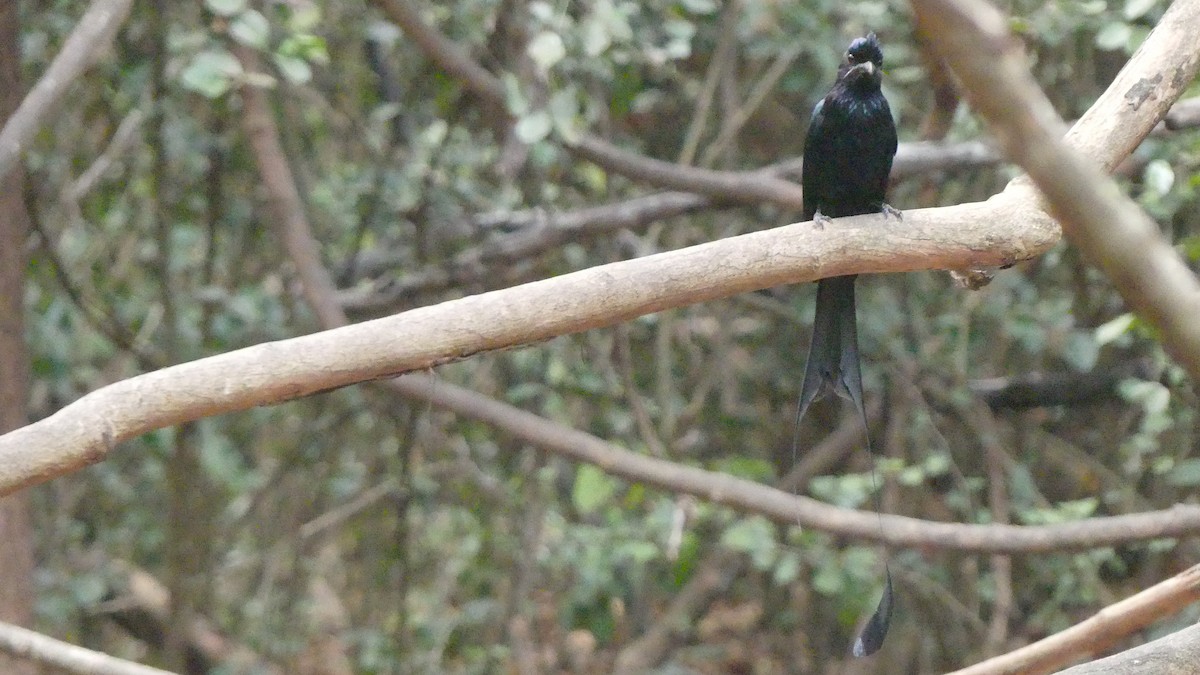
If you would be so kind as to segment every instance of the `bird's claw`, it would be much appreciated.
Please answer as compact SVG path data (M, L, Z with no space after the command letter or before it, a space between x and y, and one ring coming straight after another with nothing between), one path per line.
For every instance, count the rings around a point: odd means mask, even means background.
M824 230L826 225L831 222L831 219L823 214L819 210L814 213L812 221L814 230Z
M902 212L889 204L883 202L881 210L885 220L890 216L895 218L898 221L902 221L903 217Z

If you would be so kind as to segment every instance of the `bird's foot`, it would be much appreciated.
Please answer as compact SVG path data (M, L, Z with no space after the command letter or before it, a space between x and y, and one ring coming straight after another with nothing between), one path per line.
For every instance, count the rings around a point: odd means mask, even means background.
M824 230L826 225L831 222L831 219L823 214L818 209L814 214L812 221L814 230Z
M889 216L894 217L898 222L903 220L902 212L889 204L883 202L881 210L886 220Z

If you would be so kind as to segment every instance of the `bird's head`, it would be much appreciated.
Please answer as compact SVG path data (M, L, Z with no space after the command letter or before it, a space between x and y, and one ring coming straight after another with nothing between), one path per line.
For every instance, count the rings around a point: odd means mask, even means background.
M859 90L878 90L882 79L882 69L883 57L881 48L876 35L872 32L866 36L855 39L850 45L846 53L844 62L840 70L840 76L844 81L847 87Z

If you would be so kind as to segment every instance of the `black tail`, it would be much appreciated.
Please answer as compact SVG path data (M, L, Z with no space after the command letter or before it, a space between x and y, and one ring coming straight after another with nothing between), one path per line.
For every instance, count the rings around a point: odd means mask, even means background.
M855 275L822 279L818 283L815 318L811 344L799 401L796 424L798 434L799 422L813 402L831 391L852 401L860 417L869 452L873 457L863 399L861 371L856 328ZM885 584L879 604L853 645L852 654L860 657L872 654L880 648L889 629L893 605L893 592L889 565L885 561ZM875 485L876 512L881 512L880 491ZM793 464L795 464L796 443L793 447Z
M799 401L798 422L813 402L832 392L848 398L861 410L862 406L862 386L856 330L855 287L856 276L843 276L822 279L818 282L815 317L811 344Z

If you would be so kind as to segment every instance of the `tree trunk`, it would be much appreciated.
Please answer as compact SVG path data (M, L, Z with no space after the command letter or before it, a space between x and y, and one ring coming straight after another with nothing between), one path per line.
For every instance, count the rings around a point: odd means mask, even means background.
M29 222L23 200L24 172L18 168L0 182L0 434L27 424L28 359L24 333L24 277L27 265L25 251ZM30 520L28 491L23 491L0 500L0 619L27 627L31 627L33 616L33 535ZM20 83L19 18L16 0L0 0L0 119L7 120L20 103L24 90ZM33 663L0 657L0 672L22 675L35 673Z

